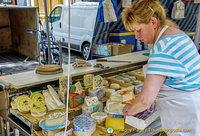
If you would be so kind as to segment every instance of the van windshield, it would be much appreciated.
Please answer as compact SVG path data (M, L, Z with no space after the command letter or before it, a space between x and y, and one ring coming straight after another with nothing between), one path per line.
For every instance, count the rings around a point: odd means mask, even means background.
M60 7L55 8L51 13L50 16L50 20L48 21L53 22L59 21L61 16L62 10L62 8Z

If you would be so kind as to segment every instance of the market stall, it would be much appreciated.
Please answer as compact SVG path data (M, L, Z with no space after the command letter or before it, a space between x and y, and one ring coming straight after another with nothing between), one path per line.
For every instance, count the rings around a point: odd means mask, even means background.
M66 97L69 97L69 108L68 112L70 125L68 127L69 131L72 127L74 130L72 135L84 134L103 135L111 134L118 135L125 135L131 132L135 133L147 130L146 128L156 129L160 128L158 117L157 113L153 105L151 108L153 112L142 118L139 118L145 114L141 114L136 117L131 117L130 120L125 120L121 115L124 102L134 102L134 99L140 92L144 78L142 74L142 67L146 62L148 58L148 51L141 51L139 52L131 53L110 57L105 60L92 60L85 63L91 64L86 67L75 67L72 65L64 65L62 73L50 75L42 75L35 73L35 71L26 72L0 77L1 89L3 93L2 95L6 98L4 102L2 102L4 106L3 110L6 112L4 118L7 124L7 130L9 130L9 125L13 128L20 131L24 135L37 135L39 136L59 133L59 131L63 131L65 112L65 107ZM69 96L66 96L66 87L67 83L66 78L68 75L68 66L70 66L70 73L71 77L70 84L70 92ZM97 31L102 30L108 30L109 23L105 25L100 23ZM95 42L100 41L99 43L108 36L108 31L102 36L97 38ZM100 115L104 119L96 118L98 116L93 116L92 112L99 112L107 115ZM150 135L151 131L145 131L146 135ZM59 115L59 121L54 117ZM81 129L87 125L90 126L85 129ZM40 102L33 102L35 98ZM194 5L196 9L198 9L198 5ZM89 124L84 124L87 120ZM119 24L114 26L120 27ZM54 123L51 119L56 120ZM118 9L122 11L122 7ZM48 99L48 103L44 100ZM55 129L52 133L51 129ZM59 123L55 125L58 121Z
M12 128L18 129L24 135L29 135L34 134L40 136L42 136L44 133L39 126L39 122L43 119L46 119L48 115L52 113L59 112L65 112L65 108L61 108L60 110L49 110L46 102L46 114L39 117L34 116L33 112L25 112L26 110L18 105L16 109L16 104L13 108L13 99L15 103L19 103L20 99L27 99L28 103L30 98L25 98L26 95L32 99L35 97L30 95L39 93L45 96L44 91L45 89L51 90L48 85L52 85L55 90L59 88L60 91L60 82L61 78L67 76L67 64L63 68L64 72L62 73L50 75L42 75L35 73L35 71L24 72L16 74L0 77L1 86L4 90L1 91L7 92L7 97L9 98L8 105L4 110L9 113L5 118ZM115 82L113 78L121 73L130 73L135 70L141 69L143 64L146 64L148 51L143 51L139 52L122 55L112 57L108 58L107 62L101 62L94 60L88 62L92 66L84 67L80 67L74 68L71 64L71 71L72 83L76 82L81 82L81 85L87 90L87 94L82 98L87 98L86 96L92 96L96 95L99 99L99 101L102 105L101 111L105 111L106 104L109 97L105 94L109 88L104 86L104 91L101 91L96 94L90 91L94 91L96 89L90 89L86 87L84 80L84 76L88 75L92 75L97 78L95 80L100 80L99 76L105 78L110 83L120 84L122 90L133 85L132 82L128 83L122 83L118 81ZM82 100L80 104L77 105L77 102L74 106L69 100L69 118L68 118L71 123L68 129L74 127L75 127L74 120L78 116L85 112L89 114L88 112L83 105L86 103ZM102 123L98 124L98 121L93 135L102 134L107 134L107 130L106 125L104 120ZM123 121L124 128L115 130L114 134L126 134L134 131L132 126L127 124ZM63 103L63 95L58 91L59 98ZM106 110L109 117L113 113L108 111L110 110ZM77 96L77 94L75 95L70 94L73 101L75 99L74 95ZM160 127L160 122L159 122L153 126ZM105 67L94 67L94 64L103 66ZM152 121L156 120L158 116L156 115ZM108 86L116 87L117 86L113 84ZM145 78L140 76L139 76L141 80ZM112 62L117 60L122 62ZM51 101L49 98L48 103ZM78 85L72 84L78 87ZM73 89L69 91L73 92ZM148 133L153 133L152 131ZM105 92L102 94L100 93Z

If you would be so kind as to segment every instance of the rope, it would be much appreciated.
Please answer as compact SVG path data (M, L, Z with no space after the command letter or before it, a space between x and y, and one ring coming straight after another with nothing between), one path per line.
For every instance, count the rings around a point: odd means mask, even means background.
M66 106L66 122L64 136L66 136L67 128L68 114L68 107L69 95L69 91L70 85L69 87L70 83L70 0L68 0L68 11L69 9L68 18L69 18L68 21L68 75L67 73L68 77L68 84L67 93L66 97L67 95Z

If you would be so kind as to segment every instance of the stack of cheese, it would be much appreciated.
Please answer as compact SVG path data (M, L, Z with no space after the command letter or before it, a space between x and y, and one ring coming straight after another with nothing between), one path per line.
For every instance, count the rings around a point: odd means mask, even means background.
M41 93L37 92L33 93L30 95L30 99L31 98L34 105L31 109L31 115L34 117L40 117L46 115L46 114L45 99L43 95Z
M137 80L145 81L144 80L144 74L142 69L139 69L132 71L126 73L131 76L135 76Z
M134 96L134 92L133 94L134 88L134 86L130 86L130 87L117 91L111 94L109 101L108 99L106 105L106 109L107 111L113 113L111 112L118 113L122 113L122 110L126 103L127 104L131 104L133 101L135 97Z
M92 97L88 96L86 96L84 101L84 105L82 105L82 113L86 113L90 115L91 114L98 111L102 111L103 109L103 104L98 100L97 96Z

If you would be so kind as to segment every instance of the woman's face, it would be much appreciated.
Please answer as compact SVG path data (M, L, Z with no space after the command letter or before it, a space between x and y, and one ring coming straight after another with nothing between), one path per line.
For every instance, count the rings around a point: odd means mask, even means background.
M154 26L151 22L148 24L142 24L134 23L131 27L132 29L135 33L135 38L141 40L143 42L145 43L143 44L150 44L154 43L155 37L155 31Z

